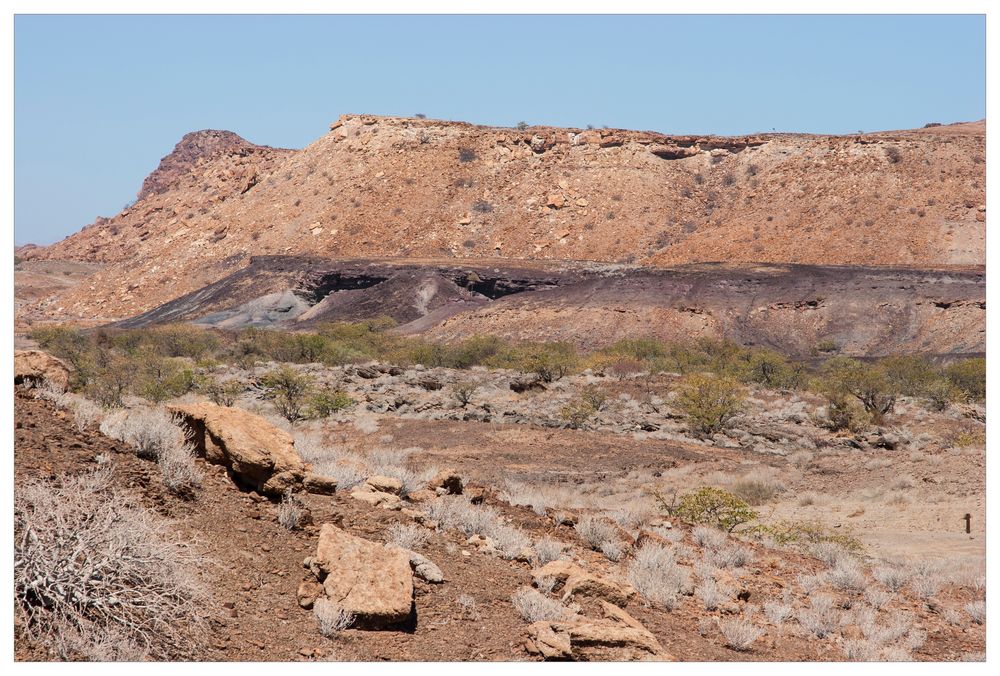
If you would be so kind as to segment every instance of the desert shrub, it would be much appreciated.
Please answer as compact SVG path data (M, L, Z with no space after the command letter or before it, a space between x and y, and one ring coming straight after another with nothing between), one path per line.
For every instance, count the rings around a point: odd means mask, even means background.
M704 606L705 610L714 611L728 599L728 595L724 591L720 590L714 578L706 577L695 589L695 595L701 601Z
M674 551L655 543L648 542L636 551L627 571L628 580L647 602L665 607L672 610L678 598L690 585L690 576L686 569L677 564Z
M947 366L944 370L945 377L970 400L980 402L984 401L986 396L986 364L984 358L974 358L960 361Z
M692 374L682 379L676 405L685 415L693 431L703 434L712 434L726 428L731 420L740 412L745 396L742 387L735 381L729 378L722 378L705 374Z
M584 541L595 551L602 551L607 544L615 542L620 539L619 529L615 524L601 518L590 516L584 516L575 526L575 530Z
M776 601L768 601L764 603L763 609L765 617L773 624L780 627L792 614L793 608L788 604Z
M769 539L779 545L803 545L811 547L828 544L836 546L838 551L844 554L849 553L861 553L864 548L860 540L849 533L835 533L818 522L800 521L780 521L770 524L759 524L745 531L747 535Z
M155 460L172 448L183 445L186 441L185 433L171 416L162 409L137 409L129 411L119 411L105 417L99 430L107 436L121 441L132 448L139 458Z
M467 148L460 148L458 152L458 158L461 163L469 163L474 161L477 159L477 155L473 149Z
M277 509L277 520L280 525L288 530L296 530L300 525L305 512L305 506L299 498L290 491L286 491L283 495Z
M539 564L543 565L549 562L560 559L566 547L564 543L545 537L535 543L534 547Z
M869 418L860 404L843 393L830 391L826 394L827 402L824 415L817 418L816 423L833 431L847 430L857 433L865 431L869 426Z
M463 617L472 620L478 620L482 617L478 610L475 598L468 594L463 593L456 597L455 602L461 609Z
M822 368L820 388L831 402L842 401L845 395L850 395L857 399L875 424L881 424L885 415L893 410L899 391L898 382L888 376L885 370L879 365L866 364L847 357L834 357L826 362Z
M527 122L523 121L520 121L515 125L518 130L522 131L526 130L529 126Z
M335 479L339 490L349 489L361 483L367 478L366 463L364 459L355 454L349 453L338 447L328 446L312 435L296 435L295 448L299 453L303 460L313 465L313 472L317 475Z
M282 365L266 374L261 380L266 396L271 399L278 413L288 421L293 422L301 418L306 399L312 388L313 378L305 374L300 374L294 369L286 365Z
M837 342L831 339L823 339L815 347L815 351L819 353L834 353L839 350L839 346Z
M234 379L212 381L203 386L202 390L211 401L217 405L231 407L242 393L244 389L242 383Z
M733 484L731 488L732 493L752 506L758 506L766 503L775 497L781 488L780 485L773 481L760 478L751 477L747 477Z
M485 200L476 200L472 206L472 211L476 213L482 213L480 214L491 213L493 210L493 205L489 202Z
M200 488L202 484L202 475L195 463L196 452L192 444L186 442L167 446L158 454L156 459L165 487L172 492L183 497L189 498L193 497L195 489Z
M132 363L127 359L114 353L106 353L101 356L96 365L91 367L84 391L87 397L92 399L105 408L116 408L124 405L124 398L131 388L135 379L135 373Z
M764 630L756 626L746 618L732 618L719 621L719 629L725 640L726 646L738 651L745 651L749 650L752 644L765 633Z
M864 574L856 563L852 560L845 557L838 560L835 566L827 572L827 579L833 587L842 591L856 593L861 593L866 589L868 582Z
M558 621L570 619L575 613L561 603L542 594L536 590L528 587L522 587L512 595L511 600L514 607L526 622L531 623L547 620L552 621Z
M537 515L544 516L552 505L552 493L546 486L533 484L506 478L504 484L504 488L499 497L512 505L529 506Z
M681 496L677 505L667 508L671 514L689 523L710 525L730 533L741 525L754 521L758 515L745 501L729 492L713 487L704 487Z
M136 374L133 389L136 394L153 402L158 403L190 392L196 386L196 378L192 369L174 359L161 357L149 350L144 350L135 359Z
M892 146L886 146L884 150L886 157L890 164L895 164L899 163L902 159L902 154L898 147Z
M835 632L839 625L840 615L837 610L834 598L826 594L811 594L810 599L810 605L799 609L796 616L802 627L819 638L823 638Z
M729 544L725 546L711 550L706 555L706 560L712 565L718 568L728 569L729 568L741 568L745 566L753 560L753 553L748 548L735 544Z
M304 408L307 417L312 418L324 418L328 417L334 413L347 409L355 403L353 399L345 392L340 390L324 390L309 396Z
M413 524L406 524L394 523L387 530L387 542L408 550L415 550L422 547L427 543L429 536L427 530Z
M352 626L356 620L355 615L341 607L329 599L325 598L319 598L314 602L313 611L321 635L327 638L332 638L342 631Z
M473 381L463 381L455 384L452 388L452 395L464 409L471 401L473 396L478 388L478 384Z
M491 365L515 369L527 373L533 373L544 382L552 382L560 379L576 369L579 361L574 347L567 343L557 342L553 343L526 343L506 350L499 354L491 360Z
M592 403L582 398L577 398L572 400L562 407L559 412L559 417L568 424L569 427L576 429L582 428L597 410Z
M801 367L791 365L784 357L774 351L763 349L757 349L746 352L742 359L745 363L739 378L747 383L756 383L768 388L783 389L792 389L801 386L804 381L803 373Z
M176 542L175 529L161 516L132 504L112 486L110 469L61 479L54 483L33 479L16 485L14 512L14 583L15 611L27 636L50 648L59 659L178 659L198 641L197 637L207 630L203 614L208 602L207 593L196 578L199 556L188 544Z
M101 419L102 413L101 408L88 400L82 398L73 404L74 421L78 430L83 432Z
M916 397L925 395L930 385L939 379L938 370L925 358L915 355L898 355L881 359L878 366L885 376L890 385L891 390L903 395Z
M966 604L965 608L970 617L975 624L981 625L985 623L985 602L982 600L975 600Z
M94 346L92 340L81 330L73 327L56 325L35 327L30 331L30 337L38 343L40 347L54 356L64 361L70 366L71 374L71 384L77 387L85 386L89 378L90 369L92 365Z

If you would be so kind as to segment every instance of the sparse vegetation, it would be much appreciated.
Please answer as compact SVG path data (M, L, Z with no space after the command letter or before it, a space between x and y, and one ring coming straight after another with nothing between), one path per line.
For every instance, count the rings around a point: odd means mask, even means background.
M59 659L109 660L170 659L196 644L205 628L206 592L197 581L198 554L186 543L176 541L176 532L160 516L134 505L111 485L112 468L74 477L63 476L54 482L35 480L20 482L15 489L14 532L14 581L15 611L28 635L49 645Z
M681 381L679 394L675 404L686 416L693 430L707 435L723 430L740 411L745 397L740 386L733 379L703 374L692 374Z

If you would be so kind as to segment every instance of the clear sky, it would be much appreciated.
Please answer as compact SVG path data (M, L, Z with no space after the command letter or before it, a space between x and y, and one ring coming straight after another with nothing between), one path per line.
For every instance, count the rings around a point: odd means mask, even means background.
M17 16L15 22L15 243L51 243L102 216L114 215L135 196L143 179L185 133L206 128L229 129L255 143L299 148L321 136L341 113L414 114L493 125L542 124L583 127L589 124L677 133L735 134L768 130L833 133L919 127L926 123L975 120L985 117L985 18L978 16L365 16Z

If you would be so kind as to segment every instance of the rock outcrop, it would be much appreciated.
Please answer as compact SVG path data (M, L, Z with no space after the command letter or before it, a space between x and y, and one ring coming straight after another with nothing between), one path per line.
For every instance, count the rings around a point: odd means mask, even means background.
M625 606L635 594L635 589L625 582L619 582L607 577L592 573L569 561L557 560L548 563L532 572L533 584L538 587L545 587L554 592L562 592L563 602L581 598L589 598L603 600L618 606Z
M241 409L225 407L205 402L201 403L169 406L169 412L178 415L190 431L196 450L210 462L226 466L239 483L265 494L276 496L301 483L304 477L306 466L295 450L292 437L260 417Z
M16 350L14 356L14 384L29 387L33 387L46 383L63 391L67 390L70 371L64 362L59 359L39 350Z

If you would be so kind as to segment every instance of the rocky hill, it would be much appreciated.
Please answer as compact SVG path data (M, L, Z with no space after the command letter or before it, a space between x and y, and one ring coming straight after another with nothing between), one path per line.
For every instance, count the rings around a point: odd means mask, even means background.
M229 132L205 131L188 134L144 182L136 203L110 219L100 219L54 246L23 249L23 258L100 262L106 266L77 287L57 293L31 310L44 317L113 319L131 316L217 281L247 265L252 254L311 255L332 258L381 257L532 260L581 260L662 265L717 261L915 266L982 265L985 259L985 122L846 136L767 134L742 137L665 136L658 133L609 129L495 128L420 119L347 115L332 123L330 132L301 151L255 146Z

